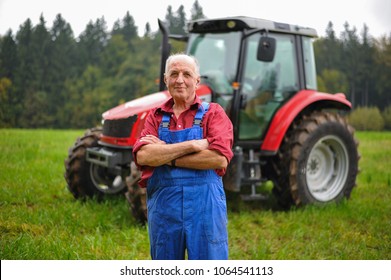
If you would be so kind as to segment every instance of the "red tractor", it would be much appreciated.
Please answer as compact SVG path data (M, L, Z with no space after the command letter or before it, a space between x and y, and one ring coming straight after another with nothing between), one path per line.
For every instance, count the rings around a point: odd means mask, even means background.
M196 91L201 100L218 103L224 107L234 126L234 156L223 179L226 190L241 193L245 199L256 199L262 197L257 186L266 181L273 181L272 193L281 206L285 207L336 202L349 197L353 188L356 184L359 156L353 129L343 116L351 109L351 104L342 93L332 94L317 92L317 86L314 54L312 43L317 34L314 29L248 17L232 17L226 18L197 20L188 22L188 36L170 36L162 21L158 21L163 35L160 86L160 91L128 102L103 113L103 127L90 129L76 141L65 161L65 176L68 187L75 198L98 197L125 193L136 218L145 221L145 190L138 187L137 182L140 176L132 157L132 147L140 133L150 109L164 102L170 97L164 86L162 77L169 50L169 38L187 41L187 53L196 57L199 61L203 84Z

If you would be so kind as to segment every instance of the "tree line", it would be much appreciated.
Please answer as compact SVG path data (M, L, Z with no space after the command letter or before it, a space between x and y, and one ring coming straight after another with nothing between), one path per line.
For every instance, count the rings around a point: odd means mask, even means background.
M348 23L345 23L344 28L339 37L337 37L333 28L333 24L330 21L326 29L326 36L320 38L314 42L314 48L317 66L318 80L318 86L320 90L333 93L340 92L344 92L352 103L354 108L359 107L376 107L382 110L391 105L391 33L376 39L370 35L368 26L364 25L360 35L355 27L351 28Z
M159 32L151 30L149 23L145 25L143 37L138 35L138 29L132 16L128 11L123 18L115 22L109 31L104 17L89 22L80 36L75 37L70 24L58 13L51 28L47 28L45 19L42 14L38 24L34 26L28 18L14 35L11 29L0 39L0 127L41 128L87 128L98 124L104 111L124 102L158 90L158 80L160 65L160 52L161 36ZM391 78L391 36L385 36L378 39L371 37L365 25L361 35L346 23L344 31L337 37L330 22L326 30L326 36L318 38L314 43L317 65L319 89L330 93L345 92L355 106L374 106L383 109L390 104ZM168 5L165 21L172 34L185 34L185 22L189 19L205 18L202 8L196 0L191 8L191 16L187 18L183 4L175 11ZM183 43L174 42L173 50L183 50Z

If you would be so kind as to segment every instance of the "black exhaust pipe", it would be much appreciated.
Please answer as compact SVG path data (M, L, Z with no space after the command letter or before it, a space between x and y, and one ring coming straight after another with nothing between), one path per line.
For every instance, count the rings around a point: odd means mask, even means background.
M168 26L165 26L164 22L159 19L158 18L158 22L159 28L162 34L161 55L160 79L159 82L159 91L162 91L166 89L166 87L164 81L164 77L165 67L166 61L170 53L171 47L169 43L169 31L167 27Z

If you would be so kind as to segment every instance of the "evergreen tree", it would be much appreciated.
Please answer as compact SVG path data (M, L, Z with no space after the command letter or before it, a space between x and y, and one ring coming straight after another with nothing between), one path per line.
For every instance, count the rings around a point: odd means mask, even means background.
M33 33L31 20L27 19L20 27L16 35L17 51L17 58L19 62L15 71L15 78L13 82L13 86L12 95L10 99L10 104L13 108L13 114L11 122L18 127L28 127L28 123L22 121L22 118L25 98L30 94L35 91L34 86L35 81L34 64L35 59L32 44L32 33Z
M329 22L326 29L326 37L317 39L314 43L314 48L316 59L316 65L317 73L320 74L325 68L330 70L334 69L340 71L342 70L341 58L342 54L342 44L335 35L335 31L334 31L332 22Z
M145 26L144 37L151 37L152 35L151 27L148 21Z
M373 40L369 34L369 30L368 26L364 24L363 30L361 36L362 42L360 46L361 58L361 73L362 75L360 79L360 84L362 91L361 101L361 105L367 107L371 105L369 98L370 92L374 92L374 80L375 78L373 74L374 64L374 53Z
M172 7L170 4L167 8L167 10L165 18L165 23L169 30L170 30L171 26L172 26L174 21L175 21L174 16L173 9L172 11Z
M10 29L2 39L1 37L0 44L0 77L5 77L11 80L13 80L18 64L17 51L17 46L12 34L13 33Z
M13 99L13 80L15 79L16 73L15 72L18 67L17 46L10 29L3 38L0 38L0 127L11 127L16 125L15 117L17 116L17 112L15 110Z
M46 24L43 16L41 14L39 24L33 28L32 37L32 51L34 55L34 61L32 66L35 74L35 82L34 91L42 90L43 91L48 91L50 87L49 82L47 79L50 71L50 62L52 54L52 45L51 36L45 25Z
M32 68L34 60L34 54L32 51L32 24L30 19L27 19L21 27L16 35L17 46L17 58L19 62L18 67L15 72L16 72L16 86L20 94L21 101L23 99L23 95L25 91L29 90L31 84L34 80L34 73Z
M87 24L86 28L79 37L79 41L78 48L80 56L82 71L89 65L99 65L100 61L100 56L102 52L107 44L108 38L106 22L103 17L96 20L95 23L91 21Z
M135 24L134 18L133 18L128 11L123 19L123 25L121 30L121 34L122 34L125 41L126 42L130 45L131 45L132 40L134 40L137 36L137 27Z
M168 5L166 17L166 23L168 26L171 34L173 34L182 35L186 33L185 29L186 21L186 16L183 5L180 5L180 6L174 15L172 11L172 7Z
M20 115L20 126L32 128L38 127L51 126L51 121L54 117L49 115L55 112L51 111L52 107L47 97L47 93L50 87L50 81L48 81L48 75L50 72L51 37L45 25L45 20L41 14L39 24L32 29L31 35L30 50L32 57L30 68L33 76L28 89L25 93L24 97L21 103L23 110Z
M205 18L205 15L203 13L203 9L199 3L198 0L196 0L193 4L192 8L191 9L191 20L194 20L201 19Z
M67 97L64 91L64 83L66 80L76 76L78 72L77 66L79 62L76 49L76 43L71 26L64 19L60 14L58 14L50 31L52 39L52 53L50 67L50 71L47 80L49 84L49 88L47 92L47 96L50 104L49 111L51 115L55 116L53 126L58 127L62 126L64 120L58 116Z
M357 97L360 91L359 87L360 69L360 65L361 57L359 47L360 42L358 37L356 28L349 29L349 24L346 22L344 25L344 30L342 33L342 47L343 53L342 60L343 66L342 70L346 73L349 84L349 94L352 105L354 108L357 104Z
M183 4L178 8L177 13L177 30L174 31L177 31L173 33L182 34L186 34L186 15Z
M130 50L135 50L132 46L132 41L138 37L137 32L137 27L135 24L134 18L127 12L125 16L122 20L122 25L120 21L115 22L113 29L111 33L113 35L122 35L124 40L127 44Z

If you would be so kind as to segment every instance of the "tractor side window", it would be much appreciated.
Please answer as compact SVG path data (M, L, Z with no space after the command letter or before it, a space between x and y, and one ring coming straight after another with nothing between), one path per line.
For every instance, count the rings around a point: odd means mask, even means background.
M307 37L303 37L303 52L304 62L305 74L306 88L309 89L317 90L316 70L314 54L312 41L313 39Z
M239 129L239 139L260 139L278 107L295 92L298 90L299 86L296 62L296 54L294 40L293 36L280 34L268 34L276 39L276 53L273 61L269 62L265 62L257 60L257 51L260 34L254 34L248 40L242 83L242 91L243 99L242 108L239 117L240 124Z

